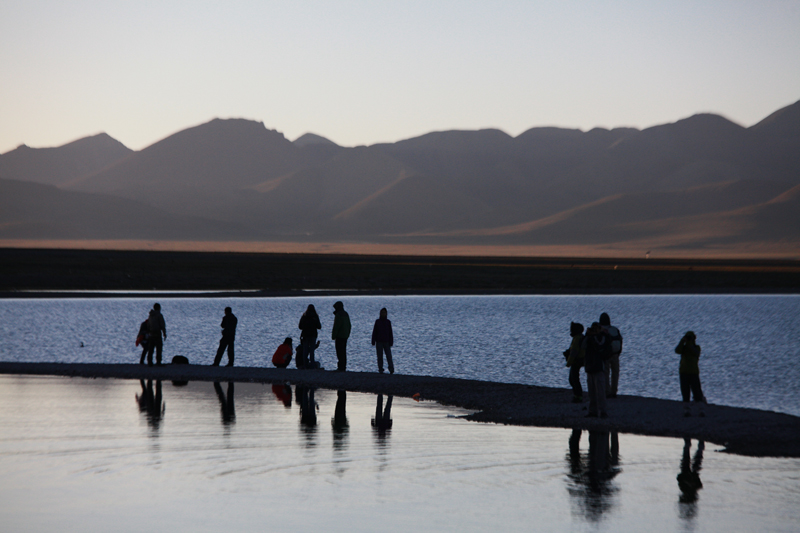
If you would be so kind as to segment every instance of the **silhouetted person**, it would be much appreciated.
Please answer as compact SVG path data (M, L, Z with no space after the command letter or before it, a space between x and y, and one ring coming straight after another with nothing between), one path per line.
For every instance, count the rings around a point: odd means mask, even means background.
M220 402L221 416L223 425L229 425L235 423L236 414L235 416L234 391L234 382L228 382L227 391L227 396L223 391L219 382L214 382L214 388Z
M313 305L309 304L306 310L301 317L298 326L301 332L302 360L298 362L298 368L315 368L314 352L316 348L318 331L321 327L320 319Z
M371 424L374 429L379 440L383 440L392 427L391 410L393 395L388 395L385 409L383 406L383 395L378 393L375 416L371 421Z
M584 351L584 361L587 378L587 384L589 399L589 404L587 417L607 417L605 389L604 361L608 354L608 337L596 321L588 330L582 344Z
M378 368L380 373L384 373L383 362L383 354L386 353L386 360L390 374L394 374L394 368L391 349L393 345L393 334L391 322L388 318L388 312L386 308L382 308L379 313L379 317L375 322L373 329L371 343L376 347Z
M149 424L153 429L158 429L165 410L165 405L162 400L162 385L161 380L156 380L155 391L154 393L153 380L148 380L146 384L144 380L140 380L140 385L143 391L135 397L139 406L140 412L145 413Z
M691 439L685 438L680 468L680 473L676 476L681 493L679 497L680 509L680 517L686 519L693 519L696 513L696 503L698 499L698 492L703 486L699 475L702 468L702 464L704 447L704 441L700 440L693 460L690 459L691 443Z
M342 372L346 370L347 360L346 348L348 339L351 331L351 325L349 315L344 309L342 301L338 301L333 304L335 317L332 329L332 338L335 343L335 347L337 358L337 371Z
M693 331L688 331L682 338L674 351L681 355L679 370L681 392L684 406L684 416L691 416L690 399L690 392L693 397L695 403L699 405L699 416L705 416L704 407L706 402L701 387L699 375L699 359L701 351L700 346L696 344L696 337Z
M583 392L580 379L580 370L584 363L584 349L582 345L584 337L583 333L584 329L583 325L579 323L571 322L570 327L570 335L572 339L569 349L563 353L567 359L566 366L570 368L569 377L569 382L573 390L573 403L582 403L583 399Z
M272 391L278 400L282 402L285 407L290 408L292 405L292 387L288 384L272 384Z
M161 312L161 307L159 303L155 303L149 314L148 322L149 328L149 338L147 356L149 366L153 366L153 352L156 351L156 364L160 366L162 361L162 354L163 348L162 333L165 341L167 336L165 321Z
M223 354L227 347L228 361L227 366L233 366L234 362L234 346L236 330L238 320L232 312L231 307L226 307L224 311L224 316L221 323L222 335L213 365L214 366L219 366Z
M610 342L609 347L610 354L604 367L605 383L605 393L608 398L616 398L617 394L619 377L619 359L622 349L622 343L623 339L619 329L611 325L609 315L605 312L600 315L599 322L607 334Z
M292 348L292 338L288 336L280 346L276 350L272 358L273 365L278 368L286 368L289 364L291 362L293 349Z
M148 351L149 345L149 318L141 323L137 336L135 344L137 346L142 346L142 352L139 364L144 365L146 355Z
M346 390L338 390L334 416L331 421L333 430L333 444L334 450L341 450L344 445L345 444L349 429L349 425L346 413L346 403L347 395Z

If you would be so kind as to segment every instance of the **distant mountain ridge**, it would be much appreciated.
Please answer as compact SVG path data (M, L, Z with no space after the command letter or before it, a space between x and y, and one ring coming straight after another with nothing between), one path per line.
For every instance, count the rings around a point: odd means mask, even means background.
M76 194L103 194L150 207L171 218L152 228L153 240L165 232L179 239L182 232L197 240L206 222L217 229L207 231L207 239L226 240L248 239L481 244L563 244L640 241L669 242L671 246L696 246L752 241L796 242L798 221L794 213L800 182L800 101L775 112L748 129L719 116L706 113L641 130L631 128L575 130L554 127L532 128L514 138L497 129L434 132L401 141L351 148L342 147L321 136L308 133L292 142L258 122L242 119L217 119L176 133L136 153L102 133L58 148L32 149L23 146L0 156L0 178L49 184ZM117 232L122 236L125 225L143 225L121 211ZM16 189L34 212L38 192ZM12 237L17 226L0 224L0 237ZM177 220L206 221L191 230Z

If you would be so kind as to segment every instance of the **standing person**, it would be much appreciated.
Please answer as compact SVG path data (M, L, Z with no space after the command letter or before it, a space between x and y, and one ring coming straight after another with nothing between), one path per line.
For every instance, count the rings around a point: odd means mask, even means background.
M680 384L684 408L684 416L688 417L691 416L690 402L690 392L693 397L695 403L699 405L699 416L705 416L704 407L706 401L702 392L699 374L699 359L701 350L700 346L696 344L696 337L694 331L688 331L681 339L675 350L676 353L681 355L679 370Z
M342 301L338 301L333 304L335 317L332 332L332 338L335 342L335 346L338 363L337 366L337 371L342 372L346 370L347 357L346 352L347 341L350 335L351 329L351 325L348 313L344 310Z
M610 356L604 369L606 398L616 398L619 378L619 357L622 350L622 336L618 328L611 325L609 315L605 312L600 315L599 322L608 335L610 342Z
M136 346L142 345L142 351L139 364L143 365L145 360L149 345L149 317L141 323L139 331L135 342Z
M161 367L162 361L162 354L163 348L162 333L163 335L163 340L167 340L167 335L165 321L161 312L161 307L159 303L155 303L149 314L148 323L150 335L147 354L148 366L153 366L153 361L152 359L154 350L156 353L156 365Z
M567 358L566 366L570 368L569 377L569 382L573 390L573 403L582 403L583 399L583 392L580 379L580 370L584 363L584 350L582 346L584 338L583 332L585 327L579 323L571 322L570 327L570 335L572 338L570 348L564 353Z
M301 317L298 327L301 331L302 361L297 360L298 368L314 368L314 354L318 332L317 330L321 329L321 322L313 304L309 304L306 310Z
M378 368L380 373L384 373L383 362L383 354L385 351L389 373L393 375L394 369L391 348L393 345L393 334L391 322L388 318L388 312L386 308L382 308L379 313L379 317L375 322L373 329L371 343L376 347Z
M221 323L222 335L216 355L215 359L212 366L219 366L223 354L227 347L228 358L228 362L226 366L233 366L234 362L234 345L236 329L238 320L232 312L231 307L226 307L224 311L224 315Z
M607 418L605 390L604 360L607 356L609 343L607 335L598 323L594 322L587 332L582 344L584 351L584 361L587 378L587 384L589 399L589 404L587 417L599 417Z

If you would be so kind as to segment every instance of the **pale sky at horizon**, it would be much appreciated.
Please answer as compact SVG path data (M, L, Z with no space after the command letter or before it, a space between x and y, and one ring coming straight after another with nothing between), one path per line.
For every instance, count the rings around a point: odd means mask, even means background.
M56 146L104 131L132 149L141 149L178 131L217 118L245 118L259 121L293 139L311 131L346 146L396 141L432 131L496 127L514 136L536 125L580 128L630 126L642 128L678 120L700 112L718 113L746 127L778 109L800 100L800 1L549 1L322 2L32 1L4 0L0 5L0 152L5 153L24 143L33 147Z

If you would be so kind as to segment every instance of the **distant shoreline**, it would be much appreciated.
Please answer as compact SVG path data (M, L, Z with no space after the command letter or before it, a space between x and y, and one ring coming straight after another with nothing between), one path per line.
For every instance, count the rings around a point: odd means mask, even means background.
M326 295L438 295L539 294L796 294L800 293L800 261L787 259L645 259L594 257L499 257L260 253L0 248L0 298L132 297L173 296L264 297Z
M682 403L678 401L622 395L608 402L609 419L585 418L585 405L571 403L571 390L537 386L426 376L392 375L364 372L330 372L326 371L245 367L214 367L206 365L169 365L155 367L133 364L0 363L0 374L65 376L92 378L145 379L184 381L224 381L298 384L316 387L421 398L476 411L466 418L475 421L528 426L572 428L623 432L651 436L701 439L724 447L726 452L751 456L800 457L800 417L755 409L708 405L705 417L684 417Z

